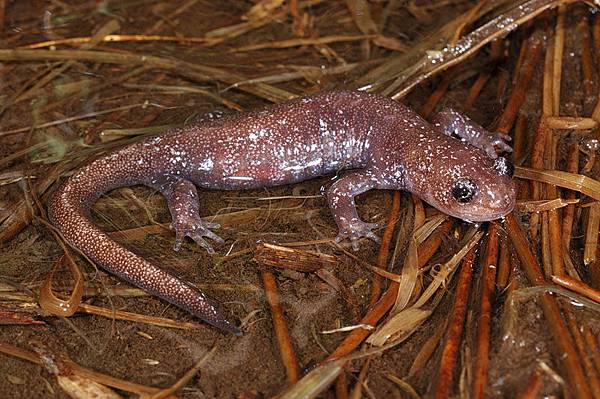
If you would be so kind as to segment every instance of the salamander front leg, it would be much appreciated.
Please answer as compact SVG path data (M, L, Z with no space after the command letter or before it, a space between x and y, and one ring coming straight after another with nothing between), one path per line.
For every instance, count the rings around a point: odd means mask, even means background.
M199 205L197 189L193 183L184 179L173 179L156 186L166 198L172 218L171 228L175 231L176 239L173 250L178 251L186 236L191 238L199 245L207 250L211 254L215 253L211 245L207 243L203 237L207 237L220 244L225 243L223 239L210 230L220 228L220 224L208 222L202 220L199 214Z
M490 132L467 117L450 108L444 108L433 117L432 124L441 132L447 135L455 134L468 143L485 151L492 158L497 158L496 147L501 151L511 152L512 148L505 142L511 140L510 136L499 133Z
M354 197L375 187L377 183L368 171L356 171L345 175L334 182L327 191L326 195L333 216L339 228L339 233L336 239L336 243L346 238L350 239L354 250L358 250L359 245L358 243L360 238L367 237L379 243L380 238L371 231L379 226L375 223L367 223L361 220L357 213Z

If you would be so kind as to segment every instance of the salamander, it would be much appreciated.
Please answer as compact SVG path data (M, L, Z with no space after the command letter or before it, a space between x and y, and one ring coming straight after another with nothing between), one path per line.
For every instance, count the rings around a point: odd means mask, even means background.
M336 240L349 239L356 250L361 238L378 239L373 230L378 226L359 219L354 197L371 189L388 189L409 191L446 214L468 221L479 222L501 218L513 209L515 202L515 188L512 181L512 165L495 151L509 151L508 136L489 132L468 118L448 108L441 110L429 123L407 106L382 96L358 91L329 91L303 97L255 111L231 114L201 121L144 139L96 159L79 169L55 191L48 203L48 217L67 242L109 272L185 310L220 329L239 335L240 329L224 317L213 301L194 285L167 272L116 242L92 223L90 216L91 205L103 194L120 186L145 185L155 188L165 196L172 218L171 226L176 235L174 249L178 250L185 237L189 237L210 253L215 252L207 239L222 244L223 240L213 232L219 225L201 219L197 188L238 190L289 184L328 174L337 174L325 194L333 218L340 230Z

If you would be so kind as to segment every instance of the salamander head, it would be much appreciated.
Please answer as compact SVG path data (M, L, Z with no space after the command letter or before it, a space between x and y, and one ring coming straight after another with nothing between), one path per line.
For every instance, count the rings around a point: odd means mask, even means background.
M511 212L515 205L516 198L515 187L511 178L515 167L503 157L492 159L479 150L475 151L471 150L466 152L459 151L451 157L441 157L432 159L430 165L426 170L422 170L421 179L428 175L426 179L431 184L427 185L420 184L412 185L411 191L444 213L467 221L478 222L488 221L500 218Z

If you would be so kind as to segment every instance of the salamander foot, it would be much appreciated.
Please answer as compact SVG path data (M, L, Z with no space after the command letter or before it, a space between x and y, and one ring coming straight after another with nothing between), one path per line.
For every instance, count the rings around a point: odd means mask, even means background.
M352 247L355 252L359 249L359 240L364 237L372 240L376 242L380 242L380 238L376 234L371 231L379 227L378 223L367 223L360 220L349 222L347 227L340 228L339 234L338 234L334 242L338 243L347 238L351 240Z
M212 231L211 229L217 229L221 226L217 223L203 221L198 215L187 217L183 220L172 221L171 228L176 232L176 240L173 248L175 251L179 251L183 242L185 237L189 237L193 240L200 246L206 249L209 254L214 254L215 252L212 247L203 237L209 238L220 244L224 244L224 240Z

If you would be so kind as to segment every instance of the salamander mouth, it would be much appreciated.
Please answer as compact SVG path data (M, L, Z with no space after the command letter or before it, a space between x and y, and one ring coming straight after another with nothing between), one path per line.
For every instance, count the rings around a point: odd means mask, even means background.
M486 222L503 218L513 210L514 206L514 200L510 205L502 209L498 209L490 210L489 208L485 209L475 210L468 212L464 209L448 209L438 208L447 214L456 218L469 222L477 223L482 222Z
M461 215L455 215L458 217L468 221L475 222L485 222L503 218L508 214L512 212L515 206L516 201L514 197L512 197L510 202L506 206L499 209L489 210L491 209L484 209L480 212L472 213L464 213Z
M489 213L485 215L479 215L471 217L465 216L461 217L465 220L471 222L486 222L495 220L500 219L504 217L512 211L513 210L508 210L510 211L494 213Z
M510 180L504 184L499 186L491 185L488 190L480 192L481 194L488 193L488 195L482 196L470 207L457 208L458 212L462 214L461 219L477 222L485 222L500 219L512 212L516 204L516 191L513 183Z

